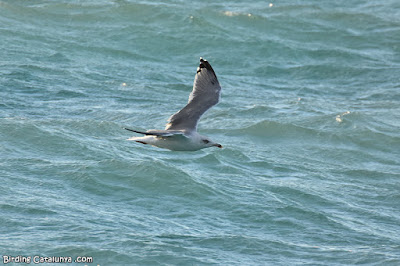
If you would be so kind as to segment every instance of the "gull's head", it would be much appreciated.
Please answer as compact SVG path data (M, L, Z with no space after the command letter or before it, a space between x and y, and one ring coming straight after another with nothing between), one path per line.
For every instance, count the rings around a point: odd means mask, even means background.
M221 144L216 143L207 138L203 137L202 139L201 137L201 141L202 145L205 145L207 147L211 147L215 146L213 147L223 148Z

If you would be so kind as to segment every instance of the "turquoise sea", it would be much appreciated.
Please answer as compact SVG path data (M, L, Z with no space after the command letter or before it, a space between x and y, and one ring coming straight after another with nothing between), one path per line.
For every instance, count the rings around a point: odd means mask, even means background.
M400 265L400 0L323 1L319 0L218 1L48 0L0 0L0 264L9 265L352 265ZM168 117L187 104L200 56L211 62L222 87L222 101L204 115L198 127L200 133L223 145L223 149L211 148L193 152L175 152L125 140L135 134L122 129L127 127L139 130L163 129ZM59 263L62 257L70 258L72 262Z

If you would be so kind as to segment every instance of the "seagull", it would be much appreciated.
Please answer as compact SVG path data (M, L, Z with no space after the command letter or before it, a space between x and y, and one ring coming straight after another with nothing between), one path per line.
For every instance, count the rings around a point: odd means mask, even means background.
M123 128L136 133L146 135L141 137L132 137L128 139L142 144L149 144L161 148L177 151L194 151L210 147L215 147L222 148L222 145L215 142L206 136L200 135L197 131L197 125L200 118L206 111L219 102L221 88L216 75L213 69L208 61L200 57L200 63L194 81L193 88L188 101L187 105L170 117L166 125L165 130L148 130L144 132L127 128Z

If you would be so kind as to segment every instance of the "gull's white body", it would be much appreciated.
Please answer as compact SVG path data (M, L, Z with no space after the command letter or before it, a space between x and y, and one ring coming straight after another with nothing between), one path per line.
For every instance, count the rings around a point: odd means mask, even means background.
M221 89L217 78L214 71L211 66L207 61L200 58L200 64L197 70L192 91L190 95L187 105L170 117L166 126L165 130L148 130L145 132L124 128L130 131L146 135L142 137L133 137L128 139L144 144L152 145L161 148L178 151L193 151L213 146L222 148L221 145L212 141L208 138L197 133L197 123L201 116L211 107L218 103Z
M127 140L131 140L145 144L149 144L161 148L178 151L194 151L205 148L213 146L218 146L219 144L210 141L210 142L206 144L202 141L207 137L201 135L196 132L192 132L192 133L188 135L184 135L176 134L172 136L168 137L151 136L137 137L132 137Z

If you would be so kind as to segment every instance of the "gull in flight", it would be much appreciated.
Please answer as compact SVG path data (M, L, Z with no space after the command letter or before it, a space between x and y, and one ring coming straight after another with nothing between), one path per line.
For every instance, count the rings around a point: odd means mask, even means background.
M201 116L210 108L219 102L221 88L215 73L209 62L201 57L200 62L194 81L193 89L189 97L187 105L170 117L167 124L165 130L148 130L144 132L126 128L124 129L137 133L145 135L141 137L133 137L128 139L144 144L149 144L161 148L178 151L194 151L209 147L215 147L222 148L222 145L215 142L204 136L197 133L197 124Z

